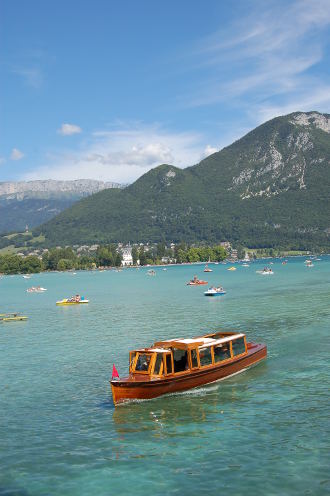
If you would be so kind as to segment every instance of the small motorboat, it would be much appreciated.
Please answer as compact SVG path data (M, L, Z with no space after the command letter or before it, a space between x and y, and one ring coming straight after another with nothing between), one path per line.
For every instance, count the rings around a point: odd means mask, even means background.
M204 272L213 272L213 270L211 268L210 269L206 263L204 270Z
M67 298L56 302L56 305L61 305L63 306L68 305L72 305L85 304L89 303L89 300L82 297L78 295L75 296L70 298Z
M203 280L198 279L196 275L195 275L193 279L188 282L187 285L192 286L204 285L208 284L208 282Z
M311 267L315 266L314 265L311 260L306 260L305 262L305 266L310 268Z
M256 273L262 275L273 275L274 273L272 269L268 267L264 267L264 269L262 270L257 270Z
M28 320L28 316L24 316L19 313L8 313L6 314L0 314L0 322L7 322L24 321Z
M31 275L27 274L23 275L23 278L26 279L30 279L31 277Z
M227 268L228 271L235 271L236 269L236 267L232 267L234 266Z
M32 287L27 289L26 291L29 293L42 293L46 291L47 291L47 289L40 286L36 286L38 287Z
M212 287L205 291L204 294L206 296L215 296L222 295L226 294L226 292L223 287Z
M242 266L245 267L249 267L249 264L245 263L243 263Z
M170 393L180 392L195 388L227 378L245 370L267 358L267 345L247 341L245 334L238 332L229 332L218 331L193 338L178 338L159 341L149 348L135 349L129 353L129 375L120 379L117 369L113 366L112 378L110 382L114 405L130 401L143 400L155 398Z

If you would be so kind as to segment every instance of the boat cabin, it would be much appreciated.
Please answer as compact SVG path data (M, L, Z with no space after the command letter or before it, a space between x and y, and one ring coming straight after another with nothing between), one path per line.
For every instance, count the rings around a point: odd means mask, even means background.
M182 374L200 369L213 367L247 354L247 346L246 337L243 333L227 332L217 332L194 338L176 339L155 342L154 347L135 350L130 352L130 364L129 369L131 376L142 375L149 376L153 379L162 378L169 375Z

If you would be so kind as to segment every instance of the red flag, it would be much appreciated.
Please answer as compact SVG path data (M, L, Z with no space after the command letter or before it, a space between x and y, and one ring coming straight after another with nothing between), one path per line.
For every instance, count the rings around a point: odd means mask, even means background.
M112 380L116 379L118 378L119 380L119 374L114 364L113 363L112 376Z

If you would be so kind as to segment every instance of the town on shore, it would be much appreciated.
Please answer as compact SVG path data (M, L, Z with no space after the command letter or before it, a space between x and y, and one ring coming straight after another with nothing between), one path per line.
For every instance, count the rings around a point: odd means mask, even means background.
M129 244L125 245L121 243L105 245L78 245L62 247L30 249L13 253L0 253L0 274L13 274L36 273L46 271L84 270L155 265L162 265L207 262L220 262L227 260L233 262L265 257L284 256L304 254L309 253L285 252L269 248L245 251L242 247L235 248L227 241L211 246L204 245L198 246L192 245L190 246L183 242L179 243L149 243Z

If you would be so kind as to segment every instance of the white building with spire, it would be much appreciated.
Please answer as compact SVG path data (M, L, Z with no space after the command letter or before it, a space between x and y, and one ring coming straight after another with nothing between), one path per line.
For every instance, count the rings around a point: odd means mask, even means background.
M133 265L132 248L129 243L129 245L122 248L122 266L128 266Z

